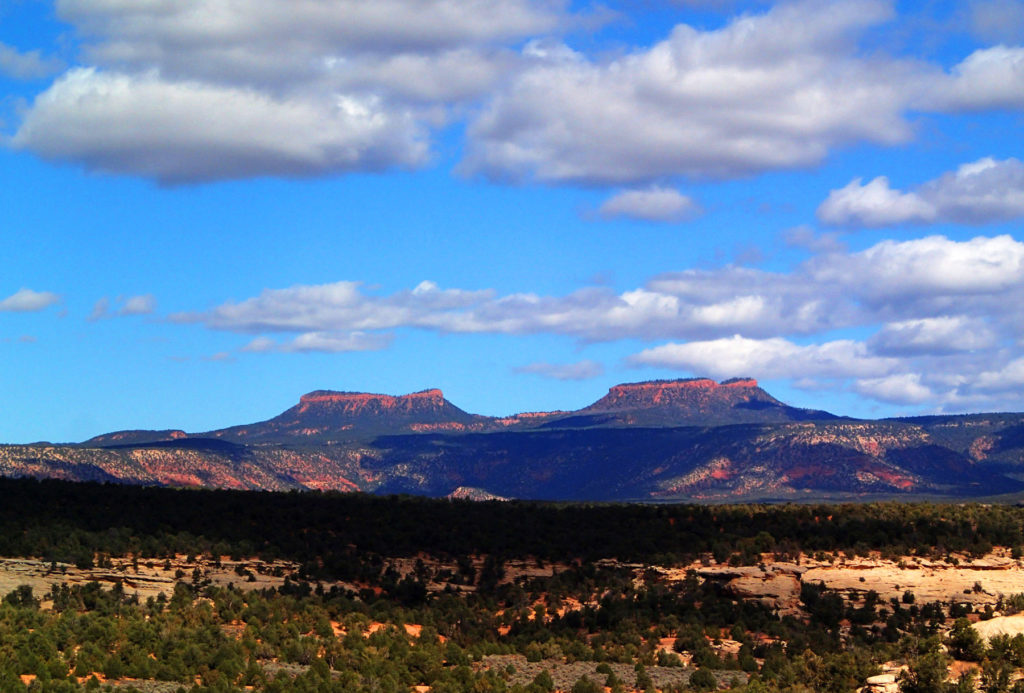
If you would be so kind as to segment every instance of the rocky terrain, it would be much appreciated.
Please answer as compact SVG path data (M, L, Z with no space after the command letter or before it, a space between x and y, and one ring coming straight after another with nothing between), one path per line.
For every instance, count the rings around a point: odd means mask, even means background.
M867 421L841 418L827 412L790 407L766 393L753 378L728 380L690 379L617 385L596 402L575 412L538 412L498 418L475 415L458 408L435 389L400 396L320 390L303 395L295 406L264 422L193 434L178 430L123 431L99 435L81 444L0 446L0 474L126 483L252 489L325 489L480 498L678 501L793 500L895 497L980 497L1024 492L1024 414L988 414Z
M901 599L910 592L917 603L937 602L970 604L977 611L997 606L1001 600L1024 592L1024 561L1010 557L1006 551L1000 550L984 557L952 556L942 561L913 556L885 559L877 555L856 557L830 556L824 560L802 555L797 561L775 561L769 557L757 566L725 566L697 563L681 568L660 571L668 583L684 580L691 570L702 578L719 582L727 592L746 599L756 599L788 613L799 614L801 587L805 584L821 585L844 596L847 601L859 604L869 592L874 592L882 604Z
M803 584L821 585L841 596L850 608L865 604L870 594L882 608L893 602L925 604L938 601L947 609L953 604L969 605L974 628L985 640L999 634L1015 635L1024 632L1024 614L1004 616L993 610L1024 589L1024 562L1002 547L985 556L950 555L943 559L928 559L918 556L883 558L879 555L847 556L841 553L780 560L767 553L757 565L738 566L718 565L709 557L688 565L670 567L602 560L600 566L632 569L636 589L657 582L670 587L691 579L720 584L724 592L742 600L758 600L783 614L806 622L808 615L800 594ZM0 595L27 584L35 595L47 595L53 586L97 583L105 589L116 587L143 600L171 595L179 581L198 587L234 585L244 591L283 587L287 580L302 580L298 564L283 560L265 561L258 559L178 555L162 559L96 556L94 568L22 558L0 558ZM605 676L594 662L547 658L535 661L519 654L487 655L472 666L477 671L491 670L509 675L509 683L527 684L542 671L548 671L559 690L567 690L582 676L601 683ZM473 591L476 587L449 580L460 572L456 562L424 556L385 559L388 570L400 576L427 575L430 592ZM692 653L678 650L673 636L659 643L666 664L649 666L646 671L657 687L685 685L693 671ZM571 568L567 565L530 560L505 562L501 583L523 584L533 578L547 578ZM904 664L894 662L881 666L883 673L866 678L862 692L895 692ZM719 657L735 656L742 644L724 635L707 641ZM561 600L557 615L597 605L567 598ZM611 663L610 668L620 680L629 681L636 677L633 665ZM341 582L320 583L322 589L338 588L354 593L366 586ZM746 675L742 671L715 671L720 686ZM413 622L403 625L411 641L420 637L423 627ZM949 672L953 677L976 663L953 661ZM387 625L366 620L363 624L366 637ZM484 566L485 558L476 555L471 562L477 572ZM345 625L332 620L335 635L345 635ZM50 608L44 596L41 607Z

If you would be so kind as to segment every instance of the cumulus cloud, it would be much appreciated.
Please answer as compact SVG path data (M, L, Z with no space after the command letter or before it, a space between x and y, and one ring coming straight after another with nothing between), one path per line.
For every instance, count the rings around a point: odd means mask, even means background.
M902 242L887 239L861 252L845 255L830 255L812 259L804 266L814 281L823 285L834 284L842 286L875 310L922 312L949 309L957 303L964 307L995 297L1003 301L1024 283L1024 244L1007 235L993 237L979 237L959 243L942 236L934 236Z
M717 334L743 329L756 333L775 331L789 317L798 328L807 329L820 321L841 314L842 310L828 311L818 296L808 304L799 304L795 296L765 296L752 291L748 294L724 293L718 277L709 277L702 296L677 295L670 291L640 288L617 294L606 288L587 287L563 296L540 296L528 292L497 297L492 291L443 290L435 288L425 292L407 291L381 297L363 292L355 282L265 290L260 296L237 303L227 303L207 312L171 315L172 320L180 322L202 322L213 328L243 332L336 330L340 329L377 330L408 327L455 333L481 332L507 334L553 333L576 336L586 340L606 340L634 336L647 338ZM793 293L806 293L805 289L796 288Z
M579 362L568 364L553 364L545 362L536 362L514 369L518 372L537 375L558 380L583 380L601 376L604 372L603 364L590 360L584 360Z
M0 300L0 312L32 312L42 310L60 301L60 295L50 292L38 292L27 288L23 288L6 298Z
M864 37L896 16L887 0L798 0L738 16L714 31L678 24L663 39L606 60L577 52L559 40L559 35L590 22L565 0L251 0L206 0L200 3L58 0L57 15L76 30L82 60L34 100L16 131L13 144L50 159L74 162L92 170L179 184L258 176L319 176L427 165L432 135L449 123L465 120L467 139L461 171L494 179L635 186L686 177L716 180L817 164L836 148L865 142L892 146L913 138L907 113L1024 108L1023 48L999 45L977 50L951 69L863 48ZM0 70L29 74L53 67L43 58L0 46ZM673 219L694 209L653 212L651 200L609 213Z
M802 2L779 5L766 13L742 15L721 29L705 31L679 24L664 41L602 64L570 50L552 51L499 92L469 127L469 151L463 170L500 179L532 178L547 182L630 183L680 175L701 178L736 177L764 171L805 166L821 161L832 147L860 141L891 144L907 141L912 134L902 115L922 66L890 58L866 57L856 48L859 35L894 16L888 3L871 0L848 0L834 3Z
M358 282L342 281L331 284L265 290L259 296L237 303L227 303L207 313L171 315L171 320L181 322L204 322L212 328L246 332L277 331L321 332L339 330L379 330L403 326L439 327L450 321L453 327L460 321L460 311L493 297L492 291L443 290L432 282L424 281L413 289L382 298L363 293ZM474 331L467 321L461 331Z
M673 189L654 186L647 189L622 191L603 202L598 209L599 216L606 219L624 217L643 221L662 222L681 222L692 218L700 213L700 209L693 199Z
M169 185L259 175L303 176L359 170L377 170L391 166L417 166L427 159L427 147L418 124L409 113L385 109L372 98L341 97L284 101L251 89L167 80L152 72L140 75L113 74L90 69L73 69L37 98L12 140L13 147L28 149L47 159L76 161L89 169L109 173L142 175Z
M848 227L878 227L905 224L925 224L939 222L983 224L1010 220L1024 216L1024 163L1014 158L999 160L986 157L977 161L961 165L955 172L949 172L908 192L893 190L885 176L881 176L864 185L859 177L843 188L831 191L828 197L817 210L818 219L825 224Z
M38 50L23 52L5 43L0 42L0 74L14 79L31 80L47 77L59 71L63 66L60 60L53 58L44 58Z
M1024 106L1024 47L999 45L976 50L955 67L948 77L935 83L933 90L920 100L923 106L946 111L977 111L995 109L1018 109Z
M875 376L891 373L900 363L894 359L872 355L863 343L847 340L839 340L810 345L799 345L783 338L751 339L736 335L732 337L714 340L667 344L644 350L629 359L633 364L678 369L705 374L718 378L738 377L755 372L759 377L768 379L824 376L829 378Z
M987 369L980 374L971 385L974 389L985 392L999 392L1018 389L1024 385L1024 358L1016 358L998 368Z
M955 332L956 325L931 318L971 314L986 324L998 322L1002 331L1014 324L1016 296L1024 287L1024 244L1009 236L981 237L962 242L936 236L904 242L884 241L859 252L834 252L812 258L785 273L731 266L714 269L692 269L655 276L642 286L617 293L609 287L586 287L564 295L545 296L528 293L498 294L492 290L445 289L428 280L411 289L382 296L367 290L359 282L342 281L331 284L265 290L253 298L223 304L206 311L171 315L172 321L201 323L214 329L253 333L282 332L382 331L405 327L452 333L561 334L589 341L676 338L707 340L739 334L751 338L822 334L832 330L883 323L893 323L877 344L924 343ZM979 348L988 338L979 332L972 343ZM978 321L960 325L978 331Z
M560 0L385 0L369 3L352 0L256 0L242 4L225 0L196 3L142 3L125 0L59 0L56 12L80 32L85 65L68 71L34 101L15 134L12 144L50 159L75 162L93 171L147 177L169 185L256 176L314 176L421 166L428 162L430 131L448 121L451 110L480 96L523 60L510 47L524 37L557 29L568 19L566 4Z
M860 394L864 395L876 400L901 405L910 405L936 401L936 394L927 386L921 383L921 375L914 373L902 373L876 378L863 378L856 381L853 389Z
M177 59L201 62L210 56L189 57L180 47L203 51L241 54L238 59L256 59L252 54L286 43L305 58L343 50L383 52L439 50L469 43L491 42L546 32L560 24L565 3L551 0L378 0L371 4L356 0L291 0L285 4L274 0L250 0L242 6L228 0L213 0L185 6L173 2L141 3L134 0L57 0L58 16L78 26L87 35L98 39L91 49L94 59L136 61Z
M827 199L817 210L817 217L823 223L836 226L852 226L873 227L912 223L925 223L933 221L936 215L934 207L914 193L901 193L890 188L888 178L881 175L864 185L859 177L843 188L831 191Z
M941 354L973 351L993 347L997 342L997 335L984 321L966 316L941 316L888 323L868 341L874 353L898 356L928 354Z

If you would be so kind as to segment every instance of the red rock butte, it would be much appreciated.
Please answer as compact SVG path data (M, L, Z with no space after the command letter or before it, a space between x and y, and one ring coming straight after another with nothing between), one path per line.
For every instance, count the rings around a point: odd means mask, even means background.
M733 402L754 398L775 401L760 388L754 378L735 378L718 383L708 377L676 380L658 380L616 385L610 388L607 395L586 409L591 411L627 408L681 405L692 405L714 401Z
M617 393L652 392L664 392L676 390L715 390L721 388L755 388L759 386L757 380L752 378L738 378L724 381L719 383L709 378L696 378L692 379L647 381L638 383L631 383L616 385L609 389L609 396Z
M368 407L380 410L417 410L439 408L446 404L441 390L435 388L399 396L381 394L331 391L324 390L311 392L300 397L299 413L303 413L315 406L328 406L333 409L339 408L344 412L357 412Z

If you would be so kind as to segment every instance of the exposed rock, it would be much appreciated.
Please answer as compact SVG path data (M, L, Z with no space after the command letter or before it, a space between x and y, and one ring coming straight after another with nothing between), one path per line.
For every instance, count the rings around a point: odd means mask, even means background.
M898 693L899 689L896 675L891 673L885 673L866 678L865 686L858 690L862 693Z
M493 500L504 501L508 501L508 498L493 494L483 489L473 487L459 486L446 496L451 499L460 499L476 501L488 501Z
M971 625L984 639L989 639L997 635L1005 635L1014 636L1018 634L1024 633L1024 614L1017 614L1013 615L996 617L985 621L980 621Z
M662 572L667 582L685 579L687 571L692 570L702 578L720 581L725 589L739 597L757 600L790 613L799 609L800 583L823 584L828 589L840 592L849 599L860 600L870 591L877 592L882 603L901 598L906 591L913 593L917 603L944 602L969 603L977 607L997 605L1000 597L1024 592L1024 564L997 552L978 559L949 562L907 557L898 561L876 558L842 559L833 563L818 561L802 555L799 565L791 563L773 563L769 558L757 566L706 566L699 564ZM980 629L1017 628L1024 633L1024 615L1017 617L995 618L977 625Z
M801 588L801 582L798 577L787 574L773 574L760 578L750 576L744 577L739 577L729 581L725 586L728 591L740 598L756 598L767 605L787 611L793 610L800 594Z

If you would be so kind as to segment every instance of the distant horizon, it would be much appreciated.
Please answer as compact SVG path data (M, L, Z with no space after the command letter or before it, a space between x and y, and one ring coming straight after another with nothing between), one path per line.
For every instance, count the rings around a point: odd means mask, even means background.
M592 3L587 0L502 0L464 4L445 0L197 2L155 5L124 0L41 0L0 5L0 258L0 442L76 440L128 428L210 430L270 417L298 393L333 385L373 392L412 392L441 383L452 402L489 417L546 408L577 410L617 382L708 376L717 381L751 374L782 402L864 419L970 412L1024 411L1024 136L1024 0L901 2L890 0L706 0Z

